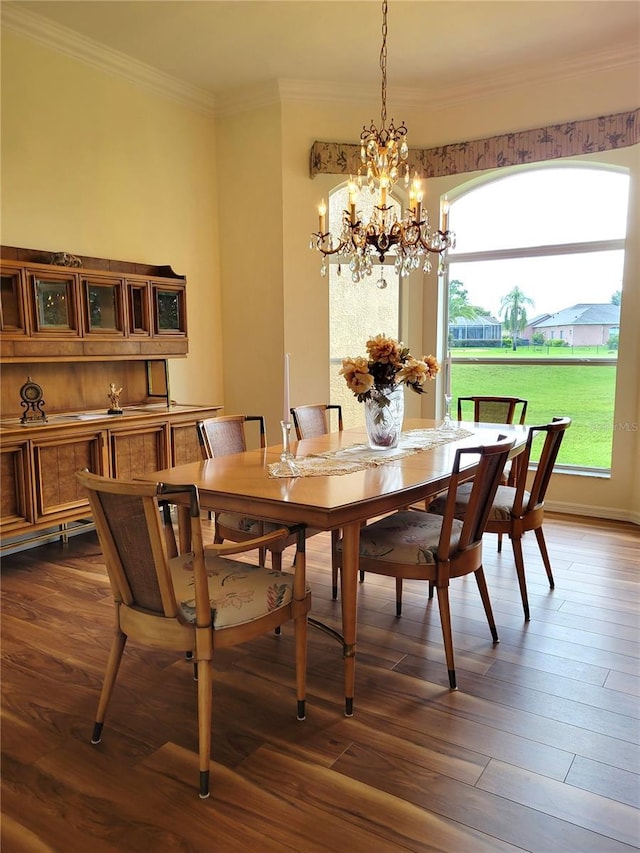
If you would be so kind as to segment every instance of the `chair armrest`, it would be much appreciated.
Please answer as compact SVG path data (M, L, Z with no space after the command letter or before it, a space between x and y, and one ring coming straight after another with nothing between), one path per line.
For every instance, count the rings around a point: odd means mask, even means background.
M240 542L218 543L207 544L204 549L205 554L209 553L213 553L218 556L224 556L232 554L239 553L260 548L266 548L275 543L288 538L291 536L291 530L287 528L280 528L262 536Z

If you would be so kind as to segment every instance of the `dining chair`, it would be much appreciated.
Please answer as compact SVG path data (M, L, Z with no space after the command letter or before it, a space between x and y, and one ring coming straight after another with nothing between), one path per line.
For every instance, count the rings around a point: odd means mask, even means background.
M330 433L330 411L335 410L337 414L338 431L343 431L342 407L337 404L311 404L290 408L297 439L300 440Z
M301 440L327 434L330 432L330 411L334 409L337 413L338 431L343 431L342 407L337 404L311 404L290 408L297 440ZM335 601L338 596L338 565L336 549L340 534L340 530L333 530L331 534L332 591L332 597ZM365 577L361 573L361 580Z
M498 396L473 396L460 396L457 401L458 420L471 420L475 422L510 424L517 422L521 425L525 423L528 401L520 397ZM467 416L470 408L472 412L472 417Z
M245 425L250 422L257 422L259 428L260 448L266 447L266 430L263 416L253 415L231 415L210 418L198 421L197 427L203 459L209 459L247 451L247 438ZM240 513L226 512L214 513L214 543L221 543L225 541L241 542L263 535L281 527L281 525L253 518ZM276 570L282 569L282 552L297 541L294 533L288 539L276 541L270 549L272 566ZM266 551L262 548L259 556L260 564L264 565Z
M522 538L527 531L534 530L551 590L555 585L543 531L544 507L546 493L564 435L571 423L570 417L553 418L550 423L529 427L527 440L524 451L514 460L517 473L514 486L500 485L492 503L486 525L486 532L510 536L525 618L529 622L530 612L526 583L522 545ZM530 490L525 487L533 443L538 435L544 435L544 441ZM469 503L471 492L469 484L462 484L458 490L456 512L457 518L464 518ZM442 505L440 498L432 504L431 510L438 512Z
M506 460L515 440L499 435L495 444L472 447L463 447L456 450L450 483L442 514L416 509L403 510L389 515L362 528L360 534L359 565L365 571L396 578L396 616L401 617L403 579L426 580L429 584L428 597L432 599L434 586L437 595L450 688L456 689L456 680L449 599L450 579L474 573L494 644L499 641L482 566L482 538L487 517L493 501ZM457 492L461 483L469 478L469 465L477 465L470 487L468 510L462 521L455 516ZM342 558L342 539L338 545L338 557Z
M209 797L212 709L212 664L216 650L247 642L292 620L294 625L297 710L298 719L305 719L307 616L311 606L311 594L305 581L305 529L298 529L298 556L293 574L227 558L231 555L275 544L291 535L289 529L280 529L242 543L203 545L198 489L193 485L176 486L105 478L83 470L75 475L88 496L114 599L116 624L90 742L97 745L101 740L105 718L127 640L154 649L191 654L196 669L199 758L199 797ZM173 529L168 514L158 511L177 501L188 506L191 552L179 555Z
M503 396L483 396L474 395L459 397L457 403L458 420L472 420L476 422L510 424L516 422L523 426L525 422L528 404L527 400L519 397ZM515 469L511 462L507 462L501 480L501 485L515 485ZM502 552L502 535L498 535L497 551ZM470 407L472 410L472 417L468 417Z

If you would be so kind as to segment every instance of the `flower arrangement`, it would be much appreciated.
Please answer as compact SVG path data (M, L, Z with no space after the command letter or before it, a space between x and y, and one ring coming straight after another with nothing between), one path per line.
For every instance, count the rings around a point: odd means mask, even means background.
M433 380L441 368L437 360L433 355L424 356L421 361L412 356L409 349L403 343L380 334L366 342L367 357L350 357L343 360L340 375L344 375L347 385L360 402L370 399L374 396L385 397L388 392L392 391L400 384L405 384L418 394L425 393L424 385L427 379Z

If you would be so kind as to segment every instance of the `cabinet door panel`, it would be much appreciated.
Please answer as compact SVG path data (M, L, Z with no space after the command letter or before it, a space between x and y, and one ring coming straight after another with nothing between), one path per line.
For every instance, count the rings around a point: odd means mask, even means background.
M28 488L29 478L28 473L29 469L28 446L26 442L21 444L11 444L3 446L0 455L0 523L3 533L27 526L33 521L32 510L31 494Z
M89 505L84 492L77 482L75 475L77 471L86 468L95 473L103 474L102 451L104 436L102 432L67 438L35 443L33 449L33 458L36 494L36 518L40 519L70 510Z
M195 423L182 424L171 427L171 436L172 464L173 466L185 464L202 460L202 455L200 443L197 430Z
M168 467L166 448L166 430L164 425L144 428L139 428L130 432L112 432L110 441L111 447L112 476L122 479L134 479L139 476Z

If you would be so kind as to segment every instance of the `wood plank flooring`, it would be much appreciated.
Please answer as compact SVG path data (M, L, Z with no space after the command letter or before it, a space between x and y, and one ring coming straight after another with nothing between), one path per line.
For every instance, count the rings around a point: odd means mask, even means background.
M265 851L376 853L390 851L615 853L640 849L640 605L640 528L621 523L548 514L544 525L557 586L550 591L534 537L523 540L532 620L525 625L509 542L498 555L495 536L485 537L485 568L501 642L493 647L473 577L452 581L451 602L459 690L449 691L437 606L420 582L405 582L403 617L396 620L393 580L368 575L359 589L355 716L343 717L341 651L330 637L310 629L306 722L295 721L292 630L219 653L215 665L211 799L198 800L195 690L190 663L169 654L127 647L100 746L91 746L90 736L112 631L113 607L99 547L93 533L6 557L2 564L2 853L134 851ZM340 608L330 597L329 534L309 539L307 559L316 617L339 629Z

